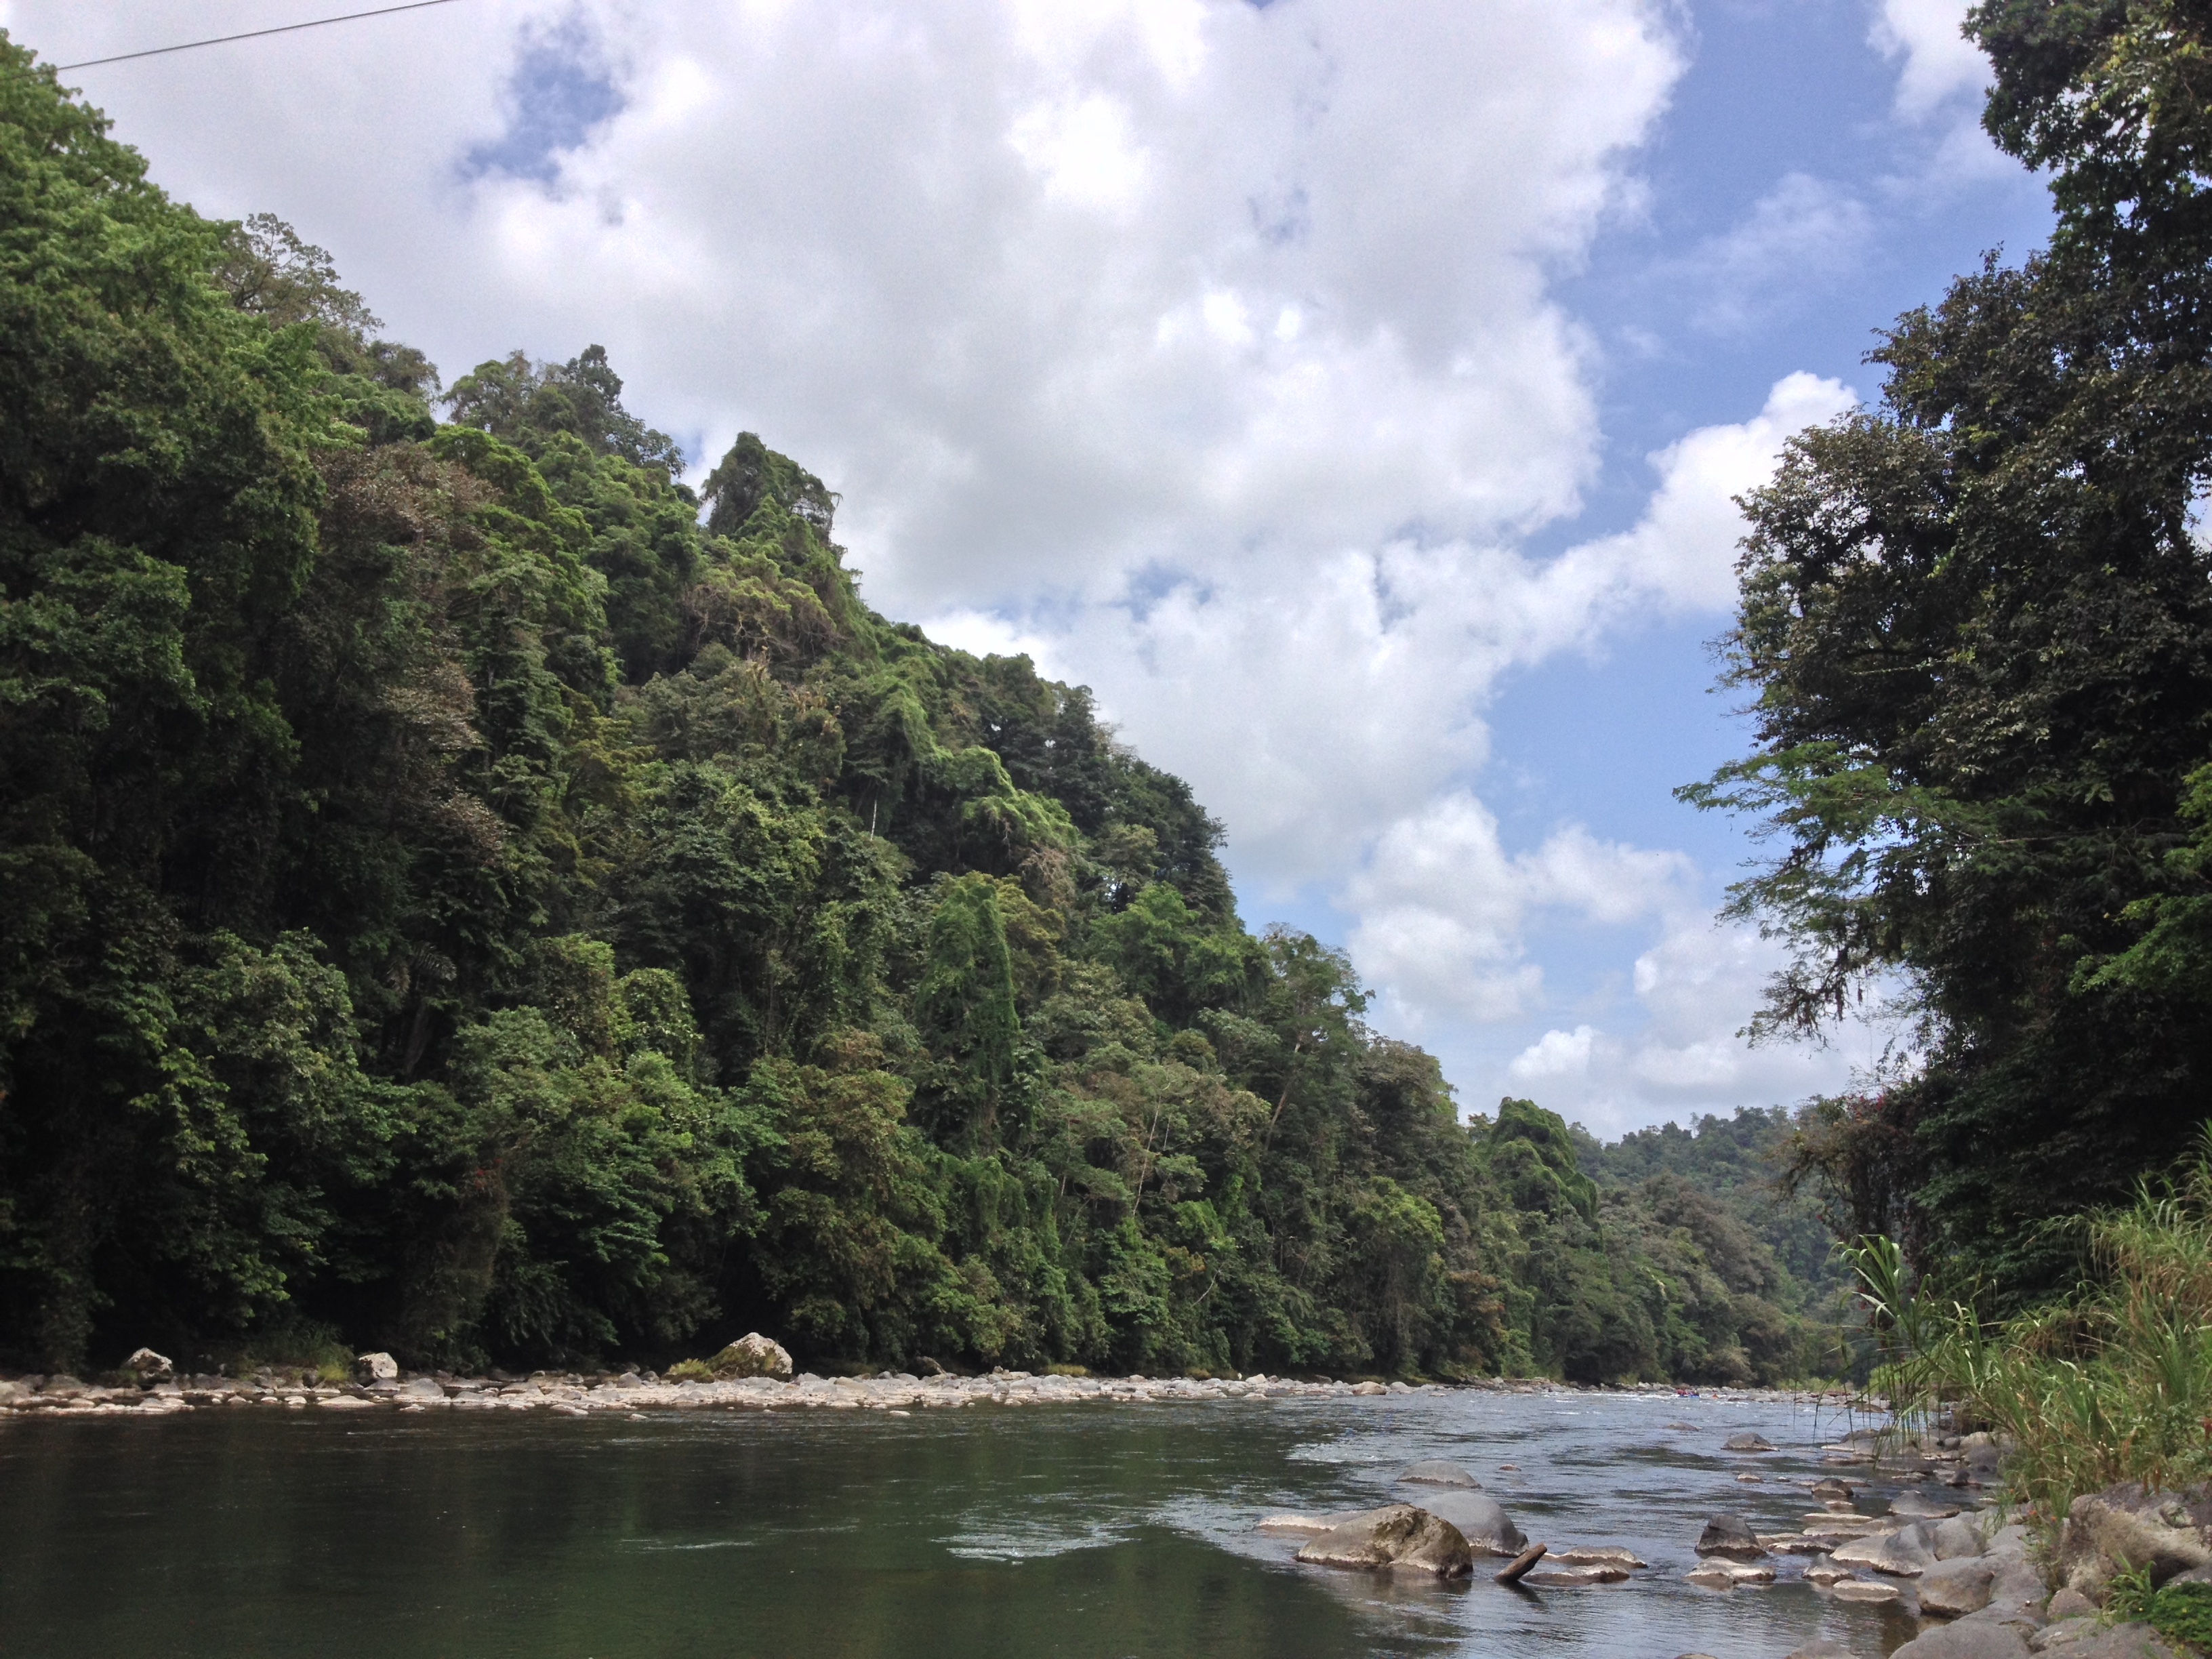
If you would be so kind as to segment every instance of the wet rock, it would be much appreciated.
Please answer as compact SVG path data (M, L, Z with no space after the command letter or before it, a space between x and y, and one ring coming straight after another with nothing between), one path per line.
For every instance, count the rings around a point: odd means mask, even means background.
M1775 1446L1757 1433L1746 1431L1732 1435L1723 1443L1722 1449L1735 1452L1760 1453L1775 1451Z
M1443 1487L1481 1491L1480 1482L1469 1472L1456 1463L1431 1460L1417 1462L1403 1472L1398 1478L1401 1483L1426 1485Z
M1850 1650L1840 1644L1825 1638L1817 1638L1792 1650L1784 1659L1853 1659Z
M1813 1497L1849 1502L1856 1497L1855 1489L1844 1481L1833 1477L1825 1477L1811 1482L1808 1489Z
M730 1344L706 1363L718 1380L737 1380L752 1377L766 1377L787 1382L793 1379L794 1367L791 1354L779 1344L755 1331Z
M1457 1528L1474 1553L1513 1556L1528 1547L1528 1540L1496 1499L1481 1493L1456 1489L1441 1489L1424 1494L1424 1507Z
M1695 1553L1702 1557L1723 1556L1743 1559L1753 1559L1766 1553L1747 1521L1740 1516L1717 1515L1709 1520L1695 1546Z
M1836 1581L1830 1592L1836 1599L1850 1602L1876 1604L1898 1602L1902 1600L1902 1593L1895 1585L1855 1578Z
M1606 1564L1541 1568L1524 1575L1519 1583L1533 1588L1569 1589L1626 1581L1631 1575L1626 1568Z
M2030 1651L2021 1632L2006 1625L1961 1623L1929 1630L1895 1650L1891 1659L2026 1659Z
M397 1362L389 1352L372 1352L357 1355L355 1364L356 1376L362 1384L390 1383L397 1382L399 1369Z
M1873 1534L1840 1546L1833 1553L1833 1559L1840 1565L1870 1568L1874 1571L1893 1577L1917 1577L1936 1563L1923 1529L1916 1524L1893 1532Z
M1922 1613L1951 1619L1980 1611L1989 1605L1996 1565L1986 1557L1973 1556L1940 1560L1923 1571L1917 1589Z
M1297 1552L1297 1559L1310 1564L1367 1570L1403 1569L1448 1578L1466 1576L1473 1568L1468 1542L1456 1527L1425 1510L1405 1504L1393 1504L1358 1515L1310 1540Z
M124 1369L131 1373L143 1386L171 1380L174 1375L173 1364L168 1358L149 1347L142 1346L131 1353L125 1363Z
M1627 1549L1617 1547L1590 1547L1583 1546L1553 1552L1550 1558L1553 1561L1569 1565L1601 1565L1616 1566L1627 1571L1645 1568L1649 1565Z
M2075 1498L2069 1508L2057 1565L2058 1581L2100 1604L2114 1574L2127 1568L2148 1568L2153 1585L2160 1585L2185 1572L2212 1564L2212 1491L2199 1487L2188 1495L2146 1489L2132 1482Z
M1733 1477L1737 1483L1750 1485L1765 1484L1765 1476L1753 1473L1741 1473Z
M1678 1421L1667 1422L1662 1425L1662 1429L1677 1431L1700 1431L1701 1425L1684 1421Z
M1777 1576L1773 1566L1716 1557L1707 1560L1685 1575L1686 1582L1705 1588L1732 1589L1743 1585L1761 1585L1773 1583Z
M1331 1530L1346 1517L1285 1513L1264 1516L1255 1524L1255 1531L1267 1534L1316 1536Z
M1838 1566L1830 1562L1822 1561L1808 1566L1802 1575L1806 1581L1819 1586L1826 1587L1852 1579L1856 1576L1848 1569Z

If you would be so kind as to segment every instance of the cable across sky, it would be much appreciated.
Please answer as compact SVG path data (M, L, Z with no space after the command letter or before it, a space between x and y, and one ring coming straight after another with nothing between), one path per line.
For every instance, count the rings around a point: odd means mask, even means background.
M58 73L273 35L329 26L340 23L453 3L454 0L407 0L406 3L386 6L362 11L177 44L55 66Z

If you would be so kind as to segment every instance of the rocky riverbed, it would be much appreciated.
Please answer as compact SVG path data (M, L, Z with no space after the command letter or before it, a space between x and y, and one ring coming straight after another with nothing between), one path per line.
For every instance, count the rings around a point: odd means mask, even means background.
M866 1376L670 1380L645 1370L592 1374L543 1371L520 1377L401 1372L394 1366L390 1376L337 1383L266 1371L247 1378L210 1375L166 1376L105 1387L68 1376L22 1376L0 1381L0 1417L58 1413L143 1417L198 1410L259 1407L308 1411L495 1412L539 1411L559 1416L681 1411L873 1410L895 1415L987 1405L1020 1407L1091 1402L1184 1402L1274 1400L1399 1399L1445 1394L1447 1384L1282 1378L1261 1375L1206 1379L1075 1376L1002 1370L975 1376L884 1373ZM1554 1383L1497 1381L1448 1387L1531 1394L1556 1391ZM1747 1393L1733 1397L1766 1400L1802 1397Z

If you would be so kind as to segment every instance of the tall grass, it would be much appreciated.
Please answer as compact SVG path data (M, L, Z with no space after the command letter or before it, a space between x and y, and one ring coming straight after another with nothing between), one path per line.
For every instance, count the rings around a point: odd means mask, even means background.
M1944 1407L2008 1438L2007 1484L2043 1527L2055 1527L2075 1496L2125 1480L2174 1489L2212 1475L2212 1136L2172 1179L2145 1187L2132 1207L2086 1217L2087 1278L2067 1300L1999 1323L1984 1325L1967 1299L1945 1296L1924 1280L1908 1292L1901 1253L1889 1239L1873 1237L1845 1253L1881 1343L1882 1360L1872 1379L1905 1427L1923 1426Z

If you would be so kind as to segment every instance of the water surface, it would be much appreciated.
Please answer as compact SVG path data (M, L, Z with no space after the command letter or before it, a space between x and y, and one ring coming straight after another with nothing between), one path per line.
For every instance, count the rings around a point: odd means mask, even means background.
M1850 1425L1801 1407L1707 1399L1464 1392L1393 1399L981 1407L891 1418L874 1412L663 1414L648 1419L216 1410L152 1421L32 1418L0 1425L0 1656L137 1652L240 1659L325 1653L634 1659L714 1653L852 1659L1310 1658L1403 1655L1772 1658L1818 1634L1881 1654L1912 1632L1894 1610L1838 1604L1802 1583L1718 1594L1682 1583L1701 1525L1716 1510L1745 1514L1761 1532L1796 1528L1820 1443ZM1386 1500L1407 1463L1435 1456L1465 1463L1535 1540L1628 1545L1653 1565L1626 1585L1534 1592L1307 1569L1291 1561L1297 1540L1250 1531L1264 1512L1353 1508ZM1723 1438L1754 1429L1784 1449L1760 1458L1722 1453Z

